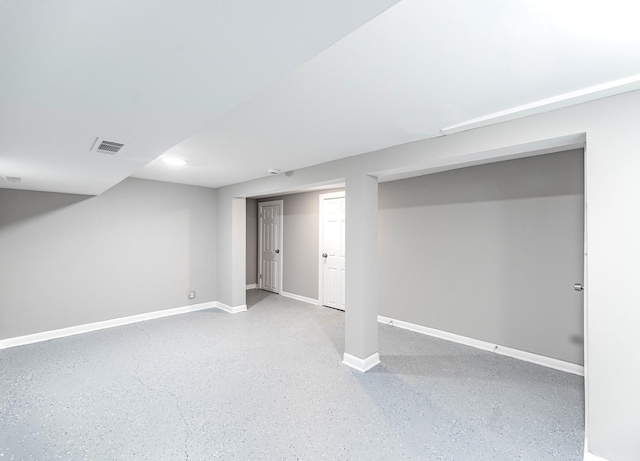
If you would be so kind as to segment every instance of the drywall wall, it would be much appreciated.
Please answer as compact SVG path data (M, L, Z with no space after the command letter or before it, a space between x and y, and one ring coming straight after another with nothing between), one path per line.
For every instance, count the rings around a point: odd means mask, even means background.
M283 200L283 291L299 295L313 299L318 299L319 218L319 194L338 191L343 189L326 190L300 193L262 199L258 202L277 200ZM250 236L247 232L247 241ZM249 232L249 224L246 231Z
M53 193L0 189L0 252L3 261L0 268L0 340L13 337L120 317L216 300L216 191L212 189L137 179L127 179L101 195L93 197ZM196 298L190 301L186 295L189 290L196 290Z
M583 365L583 295L571 289L574 283L583 281L584 180L583 153L581 149L571 151L489 164L380 184L378 222L378 276L379 314L389 317ZM280 196L284 203L284 291L318 299L318 191ZM257 230L250 222L257 211L249 211L251 200L247 200L247 249Z
M348 200L352 207L366 206L367 196L349 193L363 186L358 176L369 175L384 179L401 175L470 165L527 156L542 150L566 150L585 145L587 260L588 271L585 279L586 319L585 348L586 352L587 432L590 452L612 461L640 459L640 448L633 428L640 426L640 413L634 410L640 406L640 368L636 351L640 349L640 337L636 332L640 319L640 293L636 288L640 275L640 218L636 211L640 188L640 157L637 153L640 137L637 122L640 118L640 91L627 93L450 135L406 144L293 171L288 174L263 178L218 189L218 222L231 222L233 217L232 203L235 198L281 193L307 186L345 180ZM229 246L233 239L233 227L218 233L218 294L222 302L243 304L245 297L244 251L233 252ZM346 325L345 336L374 336L378 333L371 320L377 312L376 308L371 311L365 309L347 310L346 315L367 320ZM347 294L358 287L358 277L371 286L377 283L377 268L366 269L366 264L360 264L366 272L353 273L347 268ZM242 262L243 272L237 277L224 271L235 260ZM346 229L358 226L347 209ZM356 295L363 301L367 294L359 290ZM245 235L243 215L239 232ZM363 263L368 253L363 251L359 256ZM348 239L347 249L355 244Z
M249 285L257 284L258 246L258 211L257 200L253 199L247 199L246 202L246 284Z
M378 229L379 311L381 315L574 363L583 364L583 295L573 290L573 283L583 283L584 183L583 150L569 151L466 168L380 184Z

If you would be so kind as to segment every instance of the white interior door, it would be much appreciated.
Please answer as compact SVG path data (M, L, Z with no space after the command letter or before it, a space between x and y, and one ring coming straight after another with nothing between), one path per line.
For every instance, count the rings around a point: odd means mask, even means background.
M281 293L282 275L282 219L283 200L270 202L263 202L259 204L259 288L277 293Z
M345 263L346 259L345 248L345 196L343 192L332 194L321 194L321 301L324 306L345 310Z

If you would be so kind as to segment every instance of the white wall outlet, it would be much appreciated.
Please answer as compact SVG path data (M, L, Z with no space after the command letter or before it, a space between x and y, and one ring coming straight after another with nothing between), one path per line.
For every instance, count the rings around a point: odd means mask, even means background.
M188 294L188 299L195 299L196 297L196 292L194 291L189 291Z

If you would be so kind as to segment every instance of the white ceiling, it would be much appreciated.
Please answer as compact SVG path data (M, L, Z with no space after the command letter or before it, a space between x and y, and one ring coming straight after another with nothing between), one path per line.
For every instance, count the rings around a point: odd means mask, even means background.
M0 175L25 176L24 184L0 186L96 194L128 176L215 187L264 176L269 167L286 171L442 134L441 129L495 113L625 78L634 84L620 87L618 91L639 88L635 76L640 75L640 30L635 23L639 7L628 1L528 0L442 1L404 0L378 15L395 1L332 1L314 2L254 0L219 4L190 2L161 7L153 2L90 3L58 1L55 6L21 1L0 7L0 44L4 69L0 74ZM116 156L97 156L88 152L96 136L127 142L126 150ZM155 157L174 154L189 160L184 168L171 168Z
M297 0L199 0L173 1L137 0L133 1L21 0L0 3L0 176L25 177L21 184L0 181L1 187L92 194L98 194L124 179L179 142L201 129L392 5L398 0L325 0L317 2L301 2ZM110 156L88 152L97 137L123 142L127 145L118 155Z

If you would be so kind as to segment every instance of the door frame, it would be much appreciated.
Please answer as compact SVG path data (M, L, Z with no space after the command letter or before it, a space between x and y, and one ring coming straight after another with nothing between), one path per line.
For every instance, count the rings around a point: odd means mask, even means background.
M318 256L318 302L319 306L324 306L323 301L323 266L322 249L324 241L323 236L324 238L324 214L325 210L324 203L326 199L342 198L346 198L346 191L337 191L339 192L334 192L319 194L319 233ZM345 221L346 219L346 212L345 214ZM346 292L346 285L345 290Z
M280 228L279 237L279 247L280 253L278 273L279 281L277 294L281 294L283 290L283 262L284 264L283 237L284 231L283 224L284 200L273 200L273 201L258 202L258 285L257 283L258 289L263 289L263 280L262 276L263 260L262 242L263 214L263 207L277 205L280 207L280 211L279 215L280 219L279 228Z

